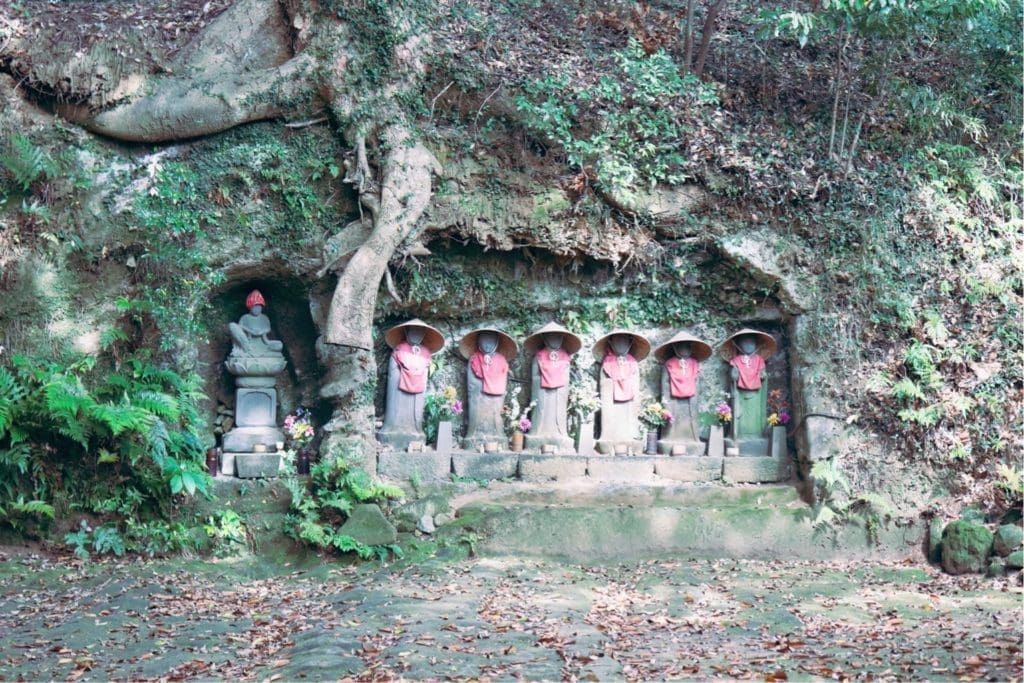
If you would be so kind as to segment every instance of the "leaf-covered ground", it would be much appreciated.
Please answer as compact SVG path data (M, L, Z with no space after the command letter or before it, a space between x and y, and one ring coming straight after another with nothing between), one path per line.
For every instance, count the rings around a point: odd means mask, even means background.
M1020 578L949 577L928 566L911 564L809 563L668 560L607 567L586 567L517 559L491 559L363 569L331 565L279 574L252 560L216 562L154 561L87 564L0 552L0 680L217 679L267 680L516 679L610 680L717 679L794 680L1021 680Z

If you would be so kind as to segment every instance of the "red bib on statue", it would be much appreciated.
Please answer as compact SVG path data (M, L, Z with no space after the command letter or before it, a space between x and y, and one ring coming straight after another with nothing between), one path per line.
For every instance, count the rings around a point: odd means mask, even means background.
M735 356L729 363L738 370L739 376L737 383L738 389L751 390L760 390L762 383L761 378L761 374L765 367L765 361L760 355L754 354L749 356L741 355Z
M497 396L503 396L506 390L508 373L508 362L503 355L496 353L488 355L478 350L473 355L470 360L470 367L474 375L482 381L482 394Z
M427 378L431 355L430 351L423 347L415 348L403 340L393 351L393 355L400 372L398 388L407 393L421 393L426 390Z
M547 389L553 389L565 386L569 383L570 369L570 355L561 349L553 350L542 348L536 354L540 375L540 387Z
M700 373L700 366L696 358L681 359L677 357L671 357L665 363L665 367L668 373L669 379L670 396L677 399L690 398L696 395L696 387L697 379Z
M633 399L637 391L639 382L638 362L632 354L620 357L609 351L602 362L602 368L605 373L613 382L613 400L618 402L629 401Z

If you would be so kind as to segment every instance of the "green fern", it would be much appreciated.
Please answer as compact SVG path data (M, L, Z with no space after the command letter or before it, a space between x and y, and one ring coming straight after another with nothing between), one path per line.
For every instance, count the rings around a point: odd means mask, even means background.
M42 176L55 176L55 167L51 158L41 148L34 145L28 137L16 133L12 137L7 150L0 157L0 163L13 178L23 191L27 192L33 183Z

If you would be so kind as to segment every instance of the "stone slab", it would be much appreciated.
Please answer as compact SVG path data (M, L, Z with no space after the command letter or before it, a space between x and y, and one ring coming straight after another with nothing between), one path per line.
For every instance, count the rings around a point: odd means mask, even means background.
M272 427L240 427L236 427L223 436L223 451L227 452L242 453L253 452L253 446L264 443L271 451L277 443L285 441L284 433L279 429Z
M655 457L643 456L595 456L587 459L587 473L589 478L601 481L653 481L655 472Z
M272 478L280 476L280 468L281 456L277 453L234 453L236 476L240 478Z
M457 453L452 455L453 470L457 476L474 479L503 479L517 477L519 458L518 454L497 452L498 453Z
M760 483L784 481L790 479L790 462L789 458L757 457L746 457L741 456L725 458L723 472L724 479L734 483Z
M450 481L451 467L451 455L447 453L426 452L422 453L411 453L391 451L385 451L378 454L377 471L378 475L392 480L410 482L417 481L434 483Z
M598 453L610 455L613 455L616 447L632 449L633 453L638 454L642 453L644 449L644 442L640 440L613 441L598 439L595 446Z
M767 457L771 455L771 446L770 439L766 438L761 438L757 439L743 439L736 442L739 452L739 457Z
M704 455L707 448L706 444L702 442L694 442L678 441L660 440L657 445L658 453L665 455L672 455L673 449L685 449L685 453L677 453L675 457L684 456L699 456Z
M447 420L439 423L438 426L437 438L435 450L439 453L450 453L453 448L453 427L452 422Z
M544 481L573 479L586 477L588 458L580 456L575 456L520 454L519 459L519 478L525 481Z
M541 453L544 446L554 446L556 455L570 455L576 453L576 448L574 443L570 438L547 437L536 436L531 434L526 434L524 438L526 450L536 453Z
M655 461L655 470L657 475L663 478L686 482L714 481L722 479L724 457L696 456L672 456L664 458L660 458Z

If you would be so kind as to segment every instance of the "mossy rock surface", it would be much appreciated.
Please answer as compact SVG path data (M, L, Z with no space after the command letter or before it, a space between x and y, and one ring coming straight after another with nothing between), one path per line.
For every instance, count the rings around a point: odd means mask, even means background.
M942 541L942 566L949 574L960 574L985 572L988 566L988 559L993 543L993 534L985 527L968 521L958 520L948 525L943 532Z
M1024 550L1017 550L1006 557L1006 566L1011 569L1020 569L1024 568Z
M1014 524L1004 524L997 529L994 539L994 549L995 553L1004 558L1017 550L1024 544L1024 528Z
M945 524L943 520L939 518L933 518L929 524L928 545L928 558L929 562L937 564L941 562L942 536Z

